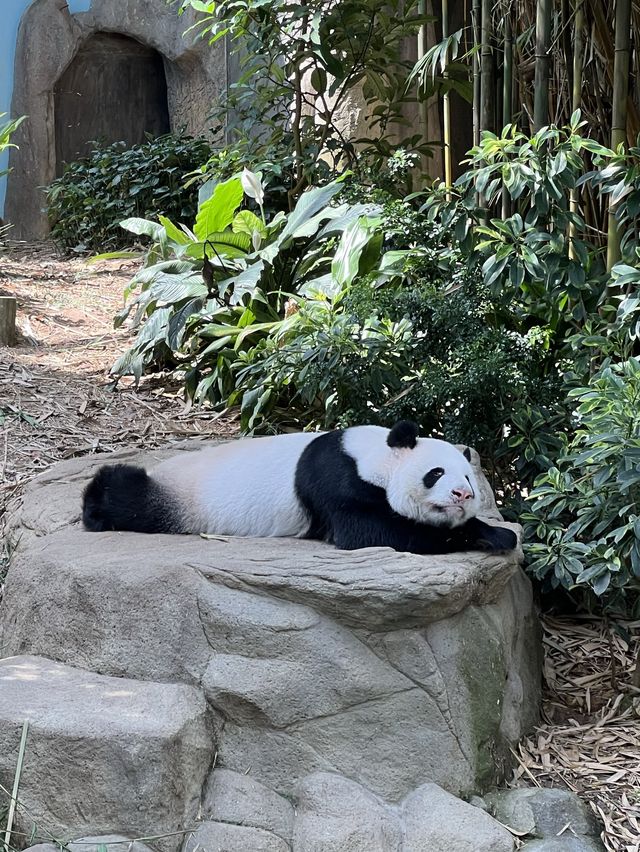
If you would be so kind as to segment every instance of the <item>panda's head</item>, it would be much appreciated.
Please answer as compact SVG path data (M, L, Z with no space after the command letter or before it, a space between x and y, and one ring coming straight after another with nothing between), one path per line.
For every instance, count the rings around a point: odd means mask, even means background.
M450 528L460 526L476 515L479 507L479 489L470 460L469 449L461 452L451 444L440 440L419 438L417 425L409 421L400 421L388 433L387 444L391 452L387 459L384 486L389 506L401 516L423 523Z

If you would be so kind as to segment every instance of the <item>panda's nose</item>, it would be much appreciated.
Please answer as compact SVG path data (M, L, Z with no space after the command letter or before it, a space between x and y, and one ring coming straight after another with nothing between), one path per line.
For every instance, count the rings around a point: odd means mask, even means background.
M451 493L457 502L461 503L472 498L474 493L469 489L461 487L462 488L452 489Z

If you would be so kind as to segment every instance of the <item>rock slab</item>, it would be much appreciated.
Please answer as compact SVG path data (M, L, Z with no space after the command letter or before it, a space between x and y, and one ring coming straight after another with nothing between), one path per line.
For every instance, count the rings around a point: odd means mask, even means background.
M484 799L497 820L515 830L521 836L529 836L533 838L567 840L573 837L577 839L584 838L588 841L599 837L600 828L591 809L575 794L568 790L557 788L518 788L491 792Z
M29 726L19 794L20 803L14 828L29 835L34 825L65 841L88 835L109 834L116 828L132 837L173 832L187 828L197 812L201 790L214 753L204 700L195 688L178 684L162 684L106 677L29 655L0 660L0 783L10 789L15 770L23 723L28 720ZM171 850L178 848L182 838L174 836L157 842L160 849Z

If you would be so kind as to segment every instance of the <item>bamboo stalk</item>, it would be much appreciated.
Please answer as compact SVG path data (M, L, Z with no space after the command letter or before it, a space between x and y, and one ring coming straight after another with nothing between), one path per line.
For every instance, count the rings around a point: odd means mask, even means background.
M583 40L584 18L584 0L575 0L574 31L573 62L572 114L581 107L583 74ZM569 259L575 259L576 255L574 245L576 235L574 223L569 224ZM570 193L570 212L574 214L578 213L578 190L574 186Z
M480 130L494 130L494 108L493 59L491 47L491 37L492 33L491 20L491 0L481 0L481 37L480 88L481 92L480 101Z
M480 0L473 0L472 5L472 16L473 38L475 51L473 55L473 103L472 107L473 125L473 144L478 145L480 138L480 115L481 93L481 74L480 57L481 33L480 23L481 15L481 4Z
M7 820L7 824L4 839L4 848L5 852L9 852L9 845L15 812L21 774L23 765L29 722L25 721L22 728L22 733L19 747L18 756Z
M419 102L419 110L420 130L424 143L429 139L428 102L425 95L422 98ZM421 23L417 36L417 61L423 59L427 49L427 27L425 23ZM418 14L422 17L426 17L427 13L427 0L419 0L418 5ZM423 168L426 172L428 165L426 155L423 155L422 159L423 163Z
M538 131L542 127L548 124L549 118L549 89L550 53L552 10L552 0L538 0L536 22L535 76L534 89L534 131Z
M510 8L508 3L505 10L504 35L504 55L503 78L502 109L502 124L503 128L510 124L512 119L512 96L513 74L513 43ZM502 218L505 219L511 215L511 198L505 186L503 184L502 193Z
M452 183L452 164L451 141L450 93L447 90L443 95L443 130L444 152L445 180L445 186L450 187ZM441 6L442 18L442 29L443 41L448 37L448 0L442 0ZM448 52L444 59L445 68L448 61ZM443 74L445 79L447 74L446 69Z
M611 146L615 151L618 145L625 143L626 137L627 102L629 87L631 0L617 0L615 14L615 52L613 78L613 96ZM608 219L607 260L607 271L611 269L620 258L620 235L615 215L616 205L610 205Z

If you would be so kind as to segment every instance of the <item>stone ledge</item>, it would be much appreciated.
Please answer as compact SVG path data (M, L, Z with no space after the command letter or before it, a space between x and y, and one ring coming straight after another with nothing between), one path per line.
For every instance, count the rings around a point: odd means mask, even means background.
M4 787L11 787L23 722L30 722L19 795L16 829L29 835L34 825L57 838L68 839L118 830L131 837L142 836L152 828L157 835L187 828L196 815L202 786L213 757L213 742L203 695L193 687L106 677L33 656L21 656L0 660L0 778ZM159 848L170 851L180 846L180 836L159 841Z

